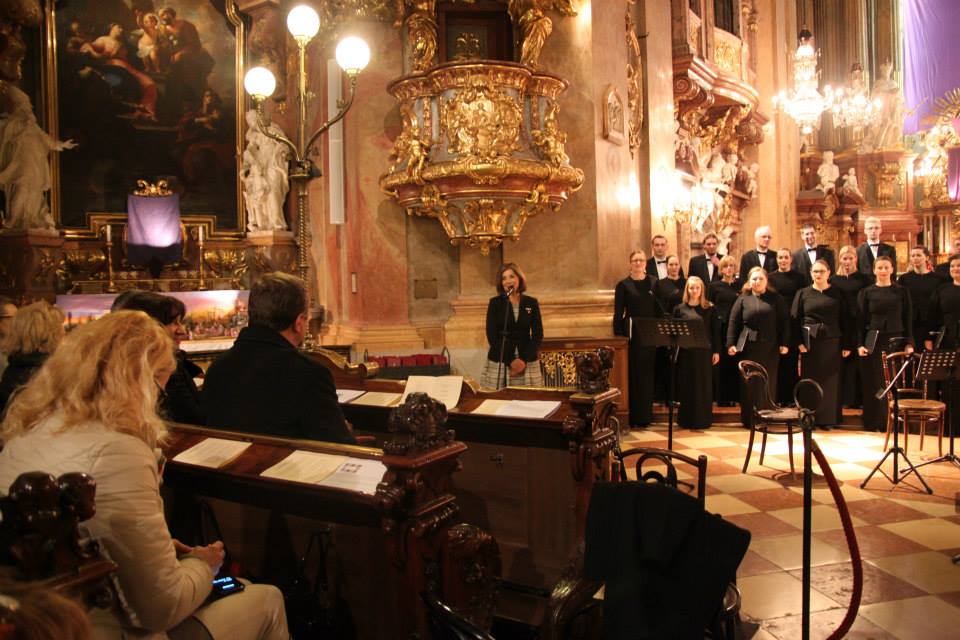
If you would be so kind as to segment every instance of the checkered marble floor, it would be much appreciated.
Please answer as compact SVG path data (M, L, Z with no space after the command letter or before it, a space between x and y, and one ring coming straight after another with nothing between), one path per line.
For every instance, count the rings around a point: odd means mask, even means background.
M960 566L952 565L951 558L960 552L960 470L947 462L926 466L920 472L935 493L927 496L914 477L894 486L878 472L864 490L859 485L883 454L883 434L837 429L813 434L839 480L854 523L863 560L864 591L857 619L848 638L925 639L960 637ZM754 640L800 638L802 519L802 438L795 437L796 478L790 475L785 436L770 436L763 465L759 465L759 436L756 442L747 475L740 473L750 432L739 426L723 425L704 431L675 430L674 450L696 457L701 453L708 455L706 508L751 531L752 542L737 575L743 595L742 617L760 624ZM853 583L850 560L838 513L825 482L814 483L813 507L811 638L826 638L843 619ZM667 447L666 426L657 425L623 435L621 446ZM919 438L911 437L908 455L914 464L937 457L937 437L927 437L923 451L918 450ZM889 459L884 468L892 474Z

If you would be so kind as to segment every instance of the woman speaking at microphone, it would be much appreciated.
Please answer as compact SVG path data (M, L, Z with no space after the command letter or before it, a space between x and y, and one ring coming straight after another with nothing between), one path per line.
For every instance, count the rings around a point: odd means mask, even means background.
M887 398L876 398L876 393L884 388L882 353L890 353L902 350L913 353L913 316L911 296L909 290L892 281L894 268L891 258L879 255L874 262L875 284L864 288L858 296L859 317L861 322L858 353L860 357L863 388L863 424L865 430L884 431L887 423Z
M823 390L823 396L814 420L818 426L832 426L841 423L840 377L843 359L848 356L852 347L852 335L849 310L843 292L829 283L830 271L827 261L818 259L811 268L812 284L798 291L792 304L792 316L801 333L799 344L802 377L812 379L819 383Z
M489 300L486 319L486 331L489 347L487 359L481 378L481 386L496 389L506 386L544 386L538 356L538 351L543 339L543 326L538 302L535 298L525 295L526 279L519 267L513 263L506 263L500 267L497 276L497 295Z

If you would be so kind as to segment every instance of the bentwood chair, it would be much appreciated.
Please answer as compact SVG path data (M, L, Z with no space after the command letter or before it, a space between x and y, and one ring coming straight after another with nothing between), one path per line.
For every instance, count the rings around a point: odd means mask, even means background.
M822 387L813 379L802 379L794 386L794 405L785 407L774 403L769 393L769 379L766 369L759 363L749 360L742 360L738 366L746 391L746 399L749 409L749 422L750 436L745 460L741 472L746 473L749 465L756 433L762 435L759 463L763 464L768 433L787 436L789 462L791 474L795 473L793 450L793 433L799 430L804 420L813 417L823 397Z
M493 640L493 637L473 624L437 598L434 594L425 591L421 595L426 606L427 620L431 633L431 637L435 640Z
M916 380L917 365L907 367L897 384L899 411L899 419L903 426L903 443L904 451L908 451L909 426L913 420L919 425L920 447L923 447L927 423L936 423L938 430L938 440L939 456L943 455L942 447L944 431L946 406L944 402L928 399L928 381ZM891 381L910 356L905 351L883 354L883 370L885 387L889 385ZM900 425L894 425L894 403L892 394L887 396L888 408L886 434L884 448L886 450L893 427L898 429Z

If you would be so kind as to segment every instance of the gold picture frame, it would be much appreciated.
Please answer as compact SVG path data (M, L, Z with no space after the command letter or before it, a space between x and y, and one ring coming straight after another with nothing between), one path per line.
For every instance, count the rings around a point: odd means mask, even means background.
M603 102L603 125L602 134L605 139L614 144L623 145L626 139L626 120L623 100L617 88L611 84L604 93Z
M89 176L77 171L78 158L50 153L51 176L50 205L55 222L67 238L93 238L96 234L95 219L125 215L125 196L135 190L137 179L154 180L177 174L160 162L145 161L143 165L157 165L157 171L138 171L136 153L182 153L181 157L166 164L185 168L190 149L182 131L188 103L180 99L181 111L162 107L165 97L168 104L178 104L168 91L174 86L175 65L186 59L170 50L167 69L148 69L143 39L138 41L146 16L129 8L130 15L106 15L96 0L82 0L68 4L44 2L45 21L42 30L45 119L52 138L77 137L83 152L104 143L100 133L112 131L104 116L88 123L76 113L102 115L95 108L104 104L103 88L121 87L134 95L153 97L153 104L134 104L130 113L118 113L138 100L109 95L117 106L116 127L134 131L138 137L130 139L129 148L119 150L114 172L96 176L100 198L77 199L75 182L93 183ZM214 157L219 182L209 187L200 179L195 190L211 192L193 200L185 199L183 217L208 217L216 222L212 235L223 238L242 237L247 226L240 174L244 141L246 96L242 85L246 42L246 25L234 0L227 0L219 7L209 0L173 0L158 5L156 17L164 14L163 8L173 7L185 31L184 41L192 34L199 37L200 46L192 52L203 64L187 69L195 78L207 64L214 70L203 75L202 96L198 101L193 90L194 111L200 112L215 100L206 93L217 93L217 115L223 124L214 145L207 141L207 148L194 147L193 165L203 171ZM100 91L77 92L73 86L93 77ZM170 41L178 44L176 25L169 23ZM68 189L64 189L65 170L70 172ZM127 3L109 3L118 12ZM100 101L83 102L89 94ZM153 28L161 35L160 21ZM158 141L153 148L147 141Z

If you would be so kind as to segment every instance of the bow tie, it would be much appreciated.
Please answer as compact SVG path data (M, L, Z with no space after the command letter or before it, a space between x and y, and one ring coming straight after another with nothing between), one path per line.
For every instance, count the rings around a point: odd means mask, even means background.
M666 264L666 260L658 260L657 259L656 264Z
M879 246L879 244L870 244L869 247L872 248L878 248Z

